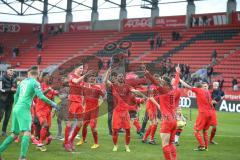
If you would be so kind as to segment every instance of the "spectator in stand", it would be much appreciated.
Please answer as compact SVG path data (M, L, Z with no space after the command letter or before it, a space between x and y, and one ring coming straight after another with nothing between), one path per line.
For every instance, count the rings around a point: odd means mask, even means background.
M150 40L150 49L153 50L154 50L154 40L153 36Z
M185 74L189 74L190 72L190 67L187 63L185 70Z
M20 48L17 47L13 48L12 54L13 58L16 58L19 54L19 49Z
M156 47L155 48L157 49L162 46L162 39L158 33L158 35L156 39Z
M12 58L16 58L16 56L15 47L12 52Z
M212 65L209 65L207 68L207 75L209 85L211 82L211 78L213 73L213 69Z
M42 43L43 41L43 33L41 32L39 32L38 37L38 43Z
M216 49L214 49L211 56L212 60L211 60L213 65L215 65L217 61L217 53Z
M58 33L63 33L63 29L62 25L59 25L58 28Z
M202 20L203 18L203 26L207 26L208 24L208 19L206 15L204 16L203 16Z
M48 34L53 35L54 35L54 26L51 26L49 30Z
M181 37L179 32L173 31L172 34L172 40L175 41L179 40Z
M7 128L8 124L12 109L12 107L14 99L14 94L16 90L17 85L16 82L16 77L14 73L14 69L12 67L8 67L7 70L6 74L3 75L2 80L2 85L0 101L0 122L3 118L3 114L4 115L4 119L2 127L2 136L7 136Z
M235 77L233 77L232 81L232 85L233 91L238 91L238 85L237 78Z
M39 51L42 51L42 43L40 42L38 42L36 47L37 47L38 52Z
M42 59L41 55L39 54L37 58L37 65L41 65Z
M174 30L172 33L172 40L175 41L176 39L176 32Z
M4 53L4 47L0 42L0 55Z
M220 91L221 90L222 90L224 82L224 78L222 76L221 79L218 80L219 84Z

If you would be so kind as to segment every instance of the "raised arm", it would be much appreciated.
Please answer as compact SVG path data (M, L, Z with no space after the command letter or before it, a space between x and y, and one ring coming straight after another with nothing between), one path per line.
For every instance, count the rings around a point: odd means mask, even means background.
M175 80L173 84L174 87L178 87L179 82L180 80L180 76L181 70L179 66L180 65L178 65L175 70L176 70Z
M152 84L153 82L153 84L158 86L161 84L149 73L150 72L146 70L145 73L145 77L151 81Z
M187 83L180 79L181 84L185 87L189 89L192 89L192 86L188 85Z
M103 81L104 82L106 87L109 87L111 85L111 81L110 83L109 79L111 71L111 67L110 67L105 74Z
M131 89L131 92L144 98L147 98L145 94L144 94L138 90L134 89Z

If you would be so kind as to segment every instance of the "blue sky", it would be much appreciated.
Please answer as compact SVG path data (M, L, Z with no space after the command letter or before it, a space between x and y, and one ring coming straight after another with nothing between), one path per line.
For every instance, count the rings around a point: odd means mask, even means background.
M226 9L227 0L206 0L204 1L199 1L195 2L196 8L196 13L204 13L225 12ZM99 19L102 20L114 19L118 19L119 15L119 9L116 5L109 3L104 0L98 0L99 8ZM159 4L160 16L183 15L187 14L186 13L186 8L187 2L181 3L163 4ZM127 7L128 13L128 18L150 17L150 13L151 13L149 9L140 9L141 0L127 0L127 4L132 7ZM37 23L41 23L42 17L41 15L33 16L12 16L8 15L0 14L0 21L5 22L16 22ZM81 6L76 6L76 3L72 5L79 11L73 12L73 22L85 21L89 21L91 17L91 11L87 7ZM57 13L53 14L49 14L49 23L61 23L65 21L65 13ZM6 6L0 3L0 12L11 12L11 10ZM82 2L87 5L91 6L92 0L79 0L77 1ZM59 7L66 8L66 0L62 0L58 5ZM38 2L34 2L34 6L39 9L43 8L42 3ZM182 1L183 0L160 0L161 3L169 2ZM237 0L237 10L240 11L240 0ZM35 9L29 9L27 13L35 13ZM48 1L53 4L60 1L52 0ZM58 9L53 9L50 11L56 12L61 11ZM13 8L19 8L19 5L13 4ZM119 4L121 0L111 0ZM111 7L115 7L116 8L106 9Z

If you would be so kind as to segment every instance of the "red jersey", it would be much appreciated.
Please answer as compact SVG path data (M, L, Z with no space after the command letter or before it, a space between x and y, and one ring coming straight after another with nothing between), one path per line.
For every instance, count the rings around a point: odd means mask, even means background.
M158 87L159 86L154 85L150 85L148 88L148 96L150 97L154 97L154 98L158 103L157 95L159 94ZM146 109L148 110L152 110L157 111L156 105L150 100L148 100L146 104Z
M50 105L38 98L36 98L36 103L35 108L36 112L42 111L40 112L50 112L52 108ZM50 90L46 93L45 94L46 97L51 100L58 94L58 92L52 89ZM41 87L43 92L47 90L50 87L45 83L41 83Z
M129 111L138 111L139 109L140 104L144 102L144 99L140 98L136 98L135 95L132 99L131 97L132 104L128 103L130 106L129 107Z
M69 94L68 99L71 101L80 102L81 104L82 100L83 90L82 88L83 82L81 82L77 84L76 84L71 80L78 78L79 78L81 77L73 73L71 73L68 75L69 83Z
M116 84L112 84L111 86L113 95L114 97L114 99L116 103L115 109L118 110L128 110L129 108L128 101L129 103L129 98L131 98L131 88L130 86L126 84L120 85Z
M175 91L175 104L177 109L179 107L179 103L181 94L181 92L179 88L176 88Z
M175 98L176 100L176 90L172 89L174 90L172 90L165 94L159 96L160 104L160 110L162 114L162 118L163 122L165 120L176 120L176 106L178 106L174 103L176 103Z
M85 110L87 111L96 109L98 106L98 101L100 96L104 97L104 94L101 89L98 85L88 84L90 83L84 83L83 94L86 106Z
M197 103L198 107L198 111L201 112L209 112L212 108L212 102L211 104L212 100L211 95L209 91L201 88L197 88L193 87L192 90L196 95Z

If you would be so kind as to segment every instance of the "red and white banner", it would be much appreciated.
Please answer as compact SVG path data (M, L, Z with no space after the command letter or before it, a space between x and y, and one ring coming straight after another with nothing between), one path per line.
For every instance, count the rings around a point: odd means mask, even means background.
M203 14L193 15L192 18L192 27L203 26L213 26L226 25L227 23L227 15L224 11L224 13L219 13Z
M152 19L150 18L137 18L133 19L124 19L123 22L123 29L126 30L141 30L150 29L152 26Z
M184 27L185 25L185 21L186 17L184 16L171 16L167 17L157 17L155 20L155 27L161 27L159 28L168 27Z
M81 31L91 30L91 23L89 22L73 22L75 23L71 23L69 29L70 32L74 32Z
M240 12L232 12L232 24L240 24Z
M33 24L19 23L12 23L4 22L0 22L0 32L16 33L30 33L36 31L34 30L40 27L41 26L37 24Z

